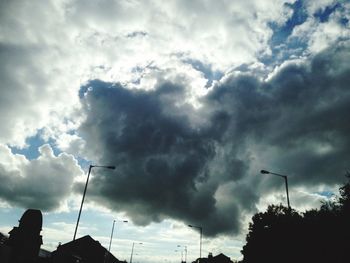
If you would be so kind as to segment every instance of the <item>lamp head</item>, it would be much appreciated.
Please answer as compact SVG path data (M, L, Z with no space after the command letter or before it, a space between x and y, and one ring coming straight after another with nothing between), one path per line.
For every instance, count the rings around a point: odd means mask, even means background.
M269 174L270 172L266 170L261 170L260 172L263 174Z

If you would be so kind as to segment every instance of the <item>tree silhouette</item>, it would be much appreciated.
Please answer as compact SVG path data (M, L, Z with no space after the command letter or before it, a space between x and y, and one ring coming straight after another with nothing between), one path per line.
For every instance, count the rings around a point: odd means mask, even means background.
M249 232L246 239L247 243L243 248L242 253L244 257L243 263L244 262L293 262L293 256L290 252L291 241L295 239L293 230L299 225L302 216L294 210L280 205L278 206L270 205L266 212L258 213L253 216L252 221L249 226ZM264 260L268 258L268 261Z
M301 213L283 206L270 205L265 212L261 212L254 215L249 226L249 232L246 238L247 243L241 251L244 257L242 263L266 262L273 263L305 262L330 263L346 263L350 262L350 257L347 250L350 243L350 175L348 172L346 176L348 180L343 186L339 188L339 196L336 200L324 203L319 209L314 209Z
M344 186L340 187L339 192L340 192L340 196L338 199L338 205L339 205L341 209L339 209L349 217L350 209L350 172L347 172L346 176L348 180L348 181Z

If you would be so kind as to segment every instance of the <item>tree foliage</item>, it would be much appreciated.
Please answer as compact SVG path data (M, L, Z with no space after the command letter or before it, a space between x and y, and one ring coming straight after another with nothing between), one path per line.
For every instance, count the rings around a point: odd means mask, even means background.
M339 196L336 200L325 203L318 209L311 210L301 213L283 206L270 205L265 212L258 213L253 216L246 239L247 242L241 251L244 256L242 263L256 263L260 262L273 263L305 262L309 263L314 262L321 263L325 262L340 263L346 263L350 262L350 255L347 250L350 243L350 174L347 173L348 182L339 188Z

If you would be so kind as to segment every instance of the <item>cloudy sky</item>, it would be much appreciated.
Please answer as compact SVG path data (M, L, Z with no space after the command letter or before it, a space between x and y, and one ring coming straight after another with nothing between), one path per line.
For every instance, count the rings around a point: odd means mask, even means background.
M199 233L187 224L203 227L203 255L222 252L238 260L251 216L271 204L287 203L282 179L272 175L260 175L259 170L264 169L288 175L292 207L301 211L319 206L321 201L332 197L350 166L350 86L350 1L346 0L230 0L169 0L104 0L16 1L0 0L0 7L0 218L0 232L8 233L26 208L37 208L44 212L43 247L53 251L59 242L66 243L72 238L89 164L116 165L116 170L93 168L78 236L89 234L107 247L113 220L129 220L128 224L118 221L112 251L120 259L129 259L132 242L141 242L135 260L139 262L177 262L181 256L176 245L188 246L188 261L199 256Z

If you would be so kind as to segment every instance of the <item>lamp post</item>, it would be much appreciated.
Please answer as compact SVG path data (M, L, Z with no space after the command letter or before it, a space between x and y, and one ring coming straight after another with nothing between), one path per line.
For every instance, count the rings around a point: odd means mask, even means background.
M111 247L114 230L114 228L116 221L116 220L113 220L113 222L111 234L109 246L108 253L109 251L108 256L109 259L109 255ZM126 220L117 220L119 221L125 223L129 222Z
M180 262L182 263L183 261L183 251L175 250L173 251L177 252L181 252L181 261Z
M289 198L288 183L288 177L285 175L280 174L271 172L266 170L261 170L260 172L263 174L270 174L278 176L284 178L285 182L286 191L287 199L288 209L291 209L290 204Z
M184 247L185 255L185 262L187 262L187 246L185 245L186 246L177 245L177 247Z
M81 204L78 216L75 230L73 240L74 241L76 237L77 232L80 219L81 214L84 201L87 189L89 179L92 168L96 167L99 168L113 169L114 171L115 167L116 166L104 166L94 165L90 165L89 167L88 174L84 190Z
M130 262L128 263L132 263L132 259L134 251L134 246L135 244L139 244L142 245L143 243L142 242L138 243L133 242L132 247L130 259Z
M187 225L192 228L196 228L200 230L200 257L199 257L201 260L202 243L202 227L201 226Z

